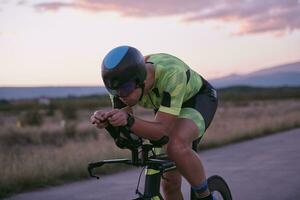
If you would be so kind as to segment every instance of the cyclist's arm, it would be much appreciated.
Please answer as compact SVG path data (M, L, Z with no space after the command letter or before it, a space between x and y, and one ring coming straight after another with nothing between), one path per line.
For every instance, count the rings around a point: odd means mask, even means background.
M156 116L154 121L148 121L135 117L135 121L132 127L131 126L131 131L137 135L143 138L146 138L150 140L158 140L162 138L164 136L168 136L177 120L177 116L170 114L162 112L157 112Z
M170 73L164 77L163 87L159 89L163 91L162 101L155 118L153 122L143 120L136 118L135 122L131 128L133 132L140 136L148 139L155 140L159 139L166 134L168 136L172 130L180 113L186 89L186 85L187 79L185 71L175 71Z
M125 111L127 113L132 113L132 109L121 101L119 98L110 94L109 95L109 96L111 100L112 106L112 110L107 112L107 113L110 112L115 109L119 109ZM115 138L119 137L120 131L119 127L115 127L109 124L108 120L107 122L107 125L105 129L109 132L112 137ZM106 114L105 115L106 117Z

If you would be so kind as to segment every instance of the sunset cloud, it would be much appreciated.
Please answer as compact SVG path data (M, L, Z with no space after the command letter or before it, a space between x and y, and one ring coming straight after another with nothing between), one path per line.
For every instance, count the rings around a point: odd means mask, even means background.
M285 33L287 31L292 31L300 28L300 0L294 0L216 0L212 1L202 0L188 0L184 1L180 0L166 0L162 1L156 0L149 1L131 0L72 0L74 1L64 2L55 1L51 2L35 4L34 7L39 10L44 11L56 11L63 8L79 9L94 12L107 12L107 11L120 13L123 16L144 18L142 17L180 16L183 22L202 22L210 20L221 22L225 24L228 22L234 23L238 25L238 29L234 34L239 35L260 33L269 32L274 32L277 34Z

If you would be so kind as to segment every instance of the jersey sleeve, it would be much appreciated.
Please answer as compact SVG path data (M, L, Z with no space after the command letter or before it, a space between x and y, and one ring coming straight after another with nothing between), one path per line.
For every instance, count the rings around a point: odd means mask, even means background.
M178 116L180 112L183 102L184 97L186 92L186 84L187 80L186 73L183 71L179 71L175 70L172 72L167 74L163 80L162 83L162 97L161 104L158 111Z

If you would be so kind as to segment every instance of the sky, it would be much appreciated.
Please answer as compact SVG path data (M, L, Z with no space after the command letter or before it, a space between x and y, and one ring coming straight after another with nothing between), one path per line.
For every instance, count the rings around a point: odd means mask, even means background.
M128 45L136 47L145 55L155 53L168 53L176 56L186 62L189 66L207 79L211 79L233 74L244 74L265 68L292 62L300 61L300 0L216 0L212 1L204 0L154 0L148 1L132 0L12 0L0 0L0 86L88 86L103 85L101 78L101 62L107 52L118 45Z

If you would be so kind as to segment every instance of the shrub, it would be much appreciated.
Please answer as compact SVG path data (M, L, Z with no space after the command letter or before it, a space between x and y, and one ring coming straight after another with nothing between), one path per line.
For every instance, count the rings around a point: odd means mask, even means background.
M76 127L75 123L69 122L68 121L65 125L64 129L64 133L67 138L70 139L74 139L76 136Z
M47 107L46 115L49 116L54 116L55 111L56 107L53 103L50 103Z
M30 125L31 126L40 126L43 122L43 117L40 113L39 110L35 109L33 110L27 111L21 115L19 119L21 123L22 126Z
M75 106L71 104L67 104L65 105L64 105L62 109L62 113L65 119L70 119L68 120L75 119L77 118L77 110Z

